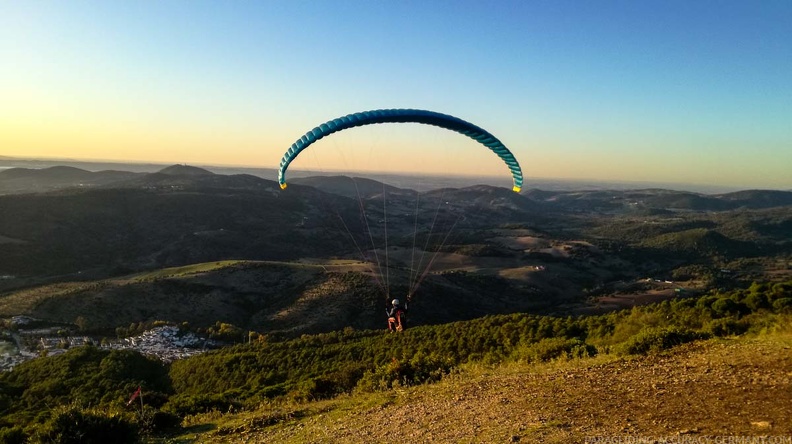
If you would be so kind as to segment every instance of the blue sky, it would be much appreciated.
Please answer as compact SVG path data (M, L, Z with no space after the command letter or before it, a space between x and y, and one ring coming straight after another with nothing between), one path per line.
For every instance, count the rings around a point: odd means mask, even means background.
M422 108L454 115L488 129L505 143L520 161L526 177L680 182L768 188L792 188L792 14L792 2L705 1L685 2L442 1L124 2L0 2L0 98L0 155L79 158L256 166L274 166L291 143L312 127L343 114L378 108ZM458 134L419 125L394 125L351 130L316 143L310 156L301 155L292 168L509 174L495 156Z

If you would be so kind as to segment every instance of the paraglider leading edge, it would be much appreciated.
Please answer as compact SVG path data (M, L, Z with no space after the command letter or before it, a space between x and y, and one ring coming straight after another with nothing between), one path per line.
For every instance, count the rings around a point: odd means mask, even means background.
M485 130L473 124L452 116L431 111L412 109L382 109L362 112L351 114L331 120L320 125L305 134L290 146L281 160L278 173L278 181L281 189L286 189L285 173L289 165L299 153L316 141L335 132L354 127L382 123L418 123L436 126L454 131L467 136L486 146L502 159L512 173L513 181L513 192L520 192L523 181L521 168L512 153L496 137Z

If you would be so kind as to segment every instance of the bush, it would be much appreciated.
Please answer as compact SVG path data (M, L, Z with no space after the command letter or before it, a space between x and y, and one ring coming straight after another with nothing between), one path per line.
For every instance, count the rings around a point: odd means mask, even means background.
M792 282L782 282L778 283L775 283L770 290L770 296L772 299L787 298L792 297Z
M749 313L752 311L750 307L744 303L738 302L731 298L727 297L722 297L713 302L711 307L714 314L721 317L733 315L741 315Z
M73 406L66 406L56 410L45 424L40 437L41 441L65 444L75 443L86 444L96 443L100 444L111 443L135 443L140 441L137 428L132 422L122 415L100 410L86 410Z
M160 411L152 407L146 406L143 411L137 410L135 415L136 417L136 421L142 434L150 434L169 430L178 427L181 422L181 418L177 415L173 413Z
M643 330L627 341L620 347L620 351L625 354L643 354L654 353L669 349L677 345L696 340L710 338L711 334L700 332L695 332L690 330L673 327L667 328L652 328Z
M731 299L723 297L718 299L712 303L711 307L714 313L719 316L725 316L736 313L738 310L738 304Z
M210 338L227 342L243 342L247 333L240 328L234 325L217 321L214 326L207 327L206 333Z
M214 395L178 395L171 397L168 401L162 408L162 412L173 414L179 417L201 413L205 413L214 410L225 412L233 408L242 406L239 403L229 399L222 394L216 394Z
M289 394L292 399L299 400L307 400L328 399L343 393L351 392L356 386L358 382L365 374L365 366L358 364L348 364L340 370L331 373L326 376L301 381Z
M0 444L23 444L28 442L28 436L19 426L15 426L10 428L4 428L0 429Z
M453 366L449 361L422 355L417 355L409 361L401 362L394 358L391 362L372 371L367 371L358 382L356 388L365 392L384 391L394 387L420 384L440 381L442 377L450 372Z
M771 308L770 306L767 295L763 293L758 294L748 294L744 299L744 303L753 311L757 311L761 309Z
M333 380L320 377L301 381L294 389L289 392L288 396L297 401L309 401L330 398L340 393L338 387Z
M781 299L776 299L773 303L774 310L780 313L792 312L792 298L779 298Z
M732 318L722 318L710 321L705 327L705 330L715 336L721 337L726 336L739 335L745 333L748 329L749 325L744 322L739 321Z
M513 358L520 361L537 362L549 361L560 357L567 358L580 358L594 356L597 354L596 348L576 338L570 339L559 337L547 338L526 346L519 347L514 353Z

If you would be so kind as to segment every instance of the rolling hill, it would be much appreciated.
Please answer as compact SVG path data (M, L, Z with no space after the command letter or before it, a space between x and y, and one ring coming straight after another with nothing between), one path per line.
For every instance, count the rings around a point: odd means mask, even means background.
M733 240L715 231L702 228L696 228L687 230L663 234L646 239L639 245L674 254L685 255L686 259L703 258L719 255L729 257L750 256L757 253L755 244Z
M792 205L792 192L788 191L760 190L747 190L719 195L718 197L723 200L742 207L757 209L760 208L768 208Z
M35 193L70 188L80 188L95 187L128 180L140 174L123 171L106 171L92 172L77 168L65 166L57 166L43 169L13 168L0 171L0 195L7 194Z
M548 191L536 190L526 190L522 194L530 199L568 210L620 213L633 213L637 211L659 210L675 212L686 211L708 212L725 211L743 208L757 209L788 206L792 204L792 192L772 190L753 190L714 195L658 189L639 190Z
M396 196L414 196L418 193L412 190L403 189L392 186L370 179L359 177L337 176L309 176L290 179L289 184L297 184L309 186L317 188L325 192L336 194L354 199L363 198L380 198L384 193L391 197Z

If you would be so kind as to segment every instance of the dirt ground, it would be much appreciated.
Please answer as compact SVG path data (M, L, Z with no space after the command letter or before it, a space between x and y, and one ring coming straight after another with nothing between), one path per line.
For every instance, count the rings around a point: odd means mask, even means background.
M454 443L543 442L565 443L592 442L607 436L646 440L617 442L717 442L718 437L783 435L792 439L792 337L787 335L750 339L705 341L681 346L663 355L634 358L600 357L588 360L538 365L511 365L492 370L463 372L436 384L332 401L320 409L267 426L255 427L262 422L249 418L230 434L206 433L185 442L310 443L448 442Z

